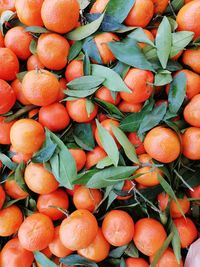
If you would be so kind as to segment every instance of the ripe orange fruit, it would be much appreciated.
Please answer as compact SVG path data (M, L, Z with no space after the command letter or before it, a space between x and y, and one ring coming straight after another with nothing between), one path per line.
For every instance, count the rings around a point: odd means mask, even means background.
M61 189L57 189L57 190L52 192L48 194L44 194L39 196L37 202L37 208L39 212L44 214L48 216L53 220L56 220L61 219L66 216L59 210L56 208L60 208L66 210L67 210L69 206L69 202L68 197L65 191Z
M14 80L16 78L16 74L19 72L19 62L17 56L13 53L11 49L7 48L0 48L0 63L1 61L0 68L0 79L8 81Z
M11 145L10 147L10 151L13 155L12 156L12 161L16 162L17 163L25 162L25 163L32 158L32 153L24 154L26 153L17 152Z
M26 168L25 170L24 177L26 183L29 188L29 189L38 194L48 194L54 191L58 188L59 184L56 180L53 174L48 171L48 170L44 168L43 164L36 163L32 163L32 161Z
M95 118L97 114L98 108L99 107L95 104L94 103L94 108L92 112L89 114L87 113L86 106L86 101L88 101L84 98L82 98L75 100L66 102L66 106L68 113L72 120L73 120L80 123L89 122Z
M39 59L38 55L36 54L34 55L32 55L28 58L27 63L27 70L29 71L33 70L42 69L44 68L44 66Z
M28 105L31 103L25 98L22 88L22 83L17 79L15 79L11 84L11 86L13 90L15 93L17 100L24 105Z
M190 31L194 32L194 38L192 39L195 39L200 36L200 31L198 22L200 19L200 4L199 0L195 0L188 3L182 7L179 11L177 15L176 20L178 24L178 30L181 31Z
M166 238L167 237L166 232L162 224L158 221L154 219L150 218L143 218L138 221L135 225L135 231L133 239L137 249L145 255L150 256L154 255L161 247L163 244Z
M0 47L5 47L4 41L4 37L0 31ZM1 12L0 11L0 13L1 13Z
M3 121L5 120L5 117L0 116L0 144L1 144L5 145L10 144L11 140L10 142L10 134L11 128L15 122L16 121L7 122Z
M4 189L3 190L2 186L0 186L0 210L2 208L5 200L6 196Z
M148 25L151 20L153 16L154 10L154 6L152 0L136 0L134 5L125 20L125 24L129 26L141 27L144 28Z
M167 248L161 257L156 266L157 267L183 267L183 262L181 259L180 264L177 262L176 257L174 254L173 250L171 248ZM151 257L150 258L150 262L154 261L153 260L153 256Z
M84 150L77 148L72 148L70 149L69 150L69 151L73 157L76 163L77 172L78 171L79 171L84 167L86 160L86 154Z
M83 76L84 75L83 68L83 61L74 59L75 60L73 60L67 65L65 73L65 77L67 81L68 82L69 82L77 78L79 78Z
M109 1L110 0L96 0L92 6L91 11L90 9L90 13L103 13L104 10Z
M19 59L24 60L26 60L31 54L29 47L31 42L33 38L31 34L30 33L25 31L25 29L21 26L17 26L12 28L6 33L4 41L6 47L11 49Z
M181 244L181 248L185 248L189 246L197 237L198 234L197 229L195 225L191 219L190 218L186 218L182 217L180 218L178 218L174 219L174 223L178 231L180 239Z
M63 34L68 32L75 28L79 18L79 2L76 0L60 0L59 2L56 0L44 0L44 2L42 6L41 13L42 19L46 28L52 31Z
M154 36L153 35L149 30L143 29L143 31L149 40L154 41ZM142 49L148 44L142 43L138 43L138 46Z
M149 264L142 258L127 258L125 262L127 267L149 267Z
M133 182L129 180L125 180L122 190L122 191L126 191L129 192L132 188L133 190L134 185L133 187ZM126 200L132 197L132 195L127 195L129 196L117 196L117 199L120 200Z
M30 251L42 250L42 249L46 248L53 239L54 235L54 227L52 222L50 218L47 216L43 214L39 213L35 213L33 214L28 216L21 225L18 232L18 237L22 247Z
M50 72L46 70L34 70L27 72L24 77L22 83L22 88L24 95L29 102L35 105L41 106L45 106L51 104L57 100L58 95L60 91L60 85L58 80L55 76L55 75Z
M124 112L128 112L132 113L133 112L140 112L142 108L142 104L141 103L133 104L125 101L121 101L118 107L120 111Z
M200 127L200 98L200 94L198 94L194 96L186 106L184 110L184 118L186 122L195 127Z
M36 117L35 121L36 120L38 120L37 116L39 112L40 109L38 108L36 108L34 109L30 111L29 110L28 117L28 118L33 119L31 118Z
M184 51L182 59L183 63L188 66L194 71L200 74L200 63L199 65L200 59L200 48L196 48L198 49L188 49Z
M53 70L60 70L64 68L67 63L67 59L69 52L70 46L67 40L62 36L58 34L54 33L44 33L46 34L41 34L38 40L37 49L37 54L39 58L39 59L45 67L50 69Z
M58 103L54 103L47 106L40 108L39 113L39 122L45 127L54 132L56 132L64 129L69 125L70 121L70 119L65 107L62 104Z
M137 155L145 154L146 152L144 146L142 142L138 136L136 132L131 132L133 133L129 133L128 136L129 141L134 145Z
M5 81L0 79L0 114L3 114L9 112L14 105L16 101L16 96L14 91L12 87Z
M33 260L34 262L34 257L32 252L28 251L22 247L20 243L18 238L15 237L15 238L10 239L5 245L1 251L0 258L0 266L3 267L7 267L9 261L9 267L28 267L32 266Z
M7 179L4 184L4 188L7 195L14 199L25 199L29 194L22 189L16 182L17 181L13 180Z
M66 188L66 191L68 195L73 196L75 192L81 185L75 184L73 188L74 189L70 189Z
M41 16L41 8L44 0L15 0L15 5L17 13L17 15L20 21L24 24L28 26L43 26L43 22Z
M144 147L146 151L152 158L157 160L163 163L169 163L177 159L180 153L181 148L179 139L176 133L170 129L169 128L165 128L161 126L157 126L148 132L144 140Z
M67 82L65 78L61 78L59 81L60 85L60 92L57 99L58 102L64 99L65 95L64 90L66 90L66 86Z
M12 205L8 207L1 210L0 211L0 236L3 237L9 236L17 232L19 228L23 221L23 215L20 209L15 205Z
M94 240L97 234L98 230L98 226L97 221L93 214L88 211L89 210L79 209L81 210L77 210L70 214L70 216L62 221L59 233L61 241L65 247L71 250L79 250L88 247Z
M95 239L94 240L88 247L78 250L78 254L82 256L87 259L91 260L95 262L100 262L102 261L108 256L110 248L110 245L106 240L102 232L101 228L99 228Z
M200 185L199 185L195 187L194 186L193 191L189 190L189 194L191 198L200 198ZM200 202L194 202L198 205L200 205Z
M134 233L134 224L133 220L130 215L126 212L121 210L113 210L109 212L108 212L104 218L102 225L102 231L104 236L109 243L114 246L122 246L127 244L132 240Z
M112 93L111 92L107 87L103 86L95 93L95 97L106 102L110 103L114 105L118 105L120 101L120 96L117 92L115 99L112 97Z
M132 92L130 93L124 92L120 92L120 95L122 99L129 103L135 104L137 103L141 103L145 101L150 97L153 92L153 88L151 84L153 83L154 79L152 72L134 68L131 68L128 72L124 80L125 83L129 88Z
M168 5L169 1L167 0L152 0L152 1L154 5L154 14L162 14L166 9Z
M75 190L73 197L73 202L76 208L79 209L85 209L91 212L93 212L98 205L101 201L103 197L101 191L97 189L90 189L84 186L80 186L79 188Z
M102 33L95 36L94 39L95 42L101 58L103 63L104 64L108 64L114 61L115 59L115 57L108 46L108 43L118 41L120 40L118 36L116 34L108 32L104 32L106 33Z
M188 127L182 136L182 139L183 155L189 159L194 160L199 160L200 158L200 129L196 127Z
M105 152L101 147L97 146L93 149L93 150L86 153L86 163L85 165L86 169L89 169L95 165L101 160L106 157L107 154Z
M39 150L43 143L45 139L45 134L42 125L34 120L30 119L21 119L17 121L16 121L11 128L10 133L10 137L11 143L13 147L16 151L21 152L26 154L33 153Z

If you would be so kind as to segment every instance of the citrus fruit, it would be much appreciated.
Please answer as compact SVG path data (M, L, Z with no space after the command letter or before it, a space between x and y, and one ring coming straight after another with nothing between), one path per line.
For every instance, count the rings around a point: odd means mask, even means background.
M184 110L184 117L185 121L191 125L192 126L196 127L200 127L200 94L198 94L194 96L187 105Z
M189 159L194 160L199 160L200 158L200 129L196 127L188 127L184 133L183 133L182 137L182 141L183 155Z
M3 114L9 112L14 105L16 101L16 96L14 91L10 85L5 81L0 79L0 114Z
M19 62L17 56L13 53L11 49L2 47L4 48L0 48L0 63L1 61L0 68L0 79L8 81L11 81L15 79L16 77L16 75L19 71Z

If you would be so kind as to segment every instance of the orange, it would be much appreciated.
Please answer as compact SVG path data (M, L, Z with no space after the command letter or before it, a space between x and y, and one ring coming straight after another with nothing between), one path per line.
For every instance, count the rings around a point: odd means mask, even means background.
M54 227L52 222L50 218L47 216L43 214L39 213L35 213L33 214L28 216L21 225L18 232L18 237L22 247L30 251L42 250L43 249L47 247L53 239L54 235Z
M39 113L39 121L43 126L48 128L51 131L55 132L60 131L64 129L69 125L70 121L70 119L65 107L62 104L58 103L54 103L47 106L40 108Z
M94 39L95 42L100 55L101 59L103 63L104 64L108 64L114 61L115 59L115 57L108 46L108 43L118 41L120 40L118 36L117 35L113 33L105 32L106 33L102 33L95 36Z
M5 120L5 117L0 116L0 144L1 144L5 145L10 144L11 140L10 142L10 134L11 128L15 122L16 121L7 122L3 121Z
M67 63L67 59L69 52L70 46L67 40L62 36L58 34L54 33L44 33L46 34L41 34L38 40L37 47L37 54L41 62L45 67L50 69L53 70L60 70L64 68Z
M141 103L133 104L125 101L121 101L118 107L120 111L125 112L130 112L128 113L136 112L140 112L142 108L142 104Z
M174 223L178 231L180 239L181 247L181 248L185 248L192 244L195 239L196 239L198 234L197 229L195 225L191 219L190 218L186 218L183 217L179 218L174 219Z
M188 49L184 51L182 59L183 63L191 68L191 69L199 74L200 74L200 48L196 48L198 49Z
M21 211L16 205L11 205L13 206L10 206L1 210L0 211L0 236L3 237L9 236L16 233L18 230L23 221L23 215Z
M11 83L11 86L15 93L17 99L21 104L25 105L29 105L31 103L25 98L22 88L22 82L21 84L20 80L16 79Z
M96 0L92 6L91 11L90 9L90 13L103 13L103 11L104 11L107 4L108 4L109 0Z
M89 115L86 109L86 101L88 101L84 98L81 98L76 100L66 102L66 106L68 113L72 120L73 120L80 123L89 122L95 118L97 114L98 108L99 107L95 104L94 103L94 108L92 112Z
M64 217L64 213L59 210L58 208L62 209L67 210L69 206L69 202L68 197L65 191L61 189L57 189L57 190L52 192L48 194L44 194L39 196L37 202L37 208L39 212L44 214L48 216L53 220L56 220L61 219Z
M79 78L83 76L84 75L83 66L83 61L74 59L75 60L73 60L67 65L65 73L65 77L67 81L68 82L69 82L77 78Z
M13 180L7 179L4 184L4 188L7 195L14 199L25 199L29 194L22 189L16 182L17 181Z
M5 200L6 196L4 189L3 190L2 186L0 186L0 210L2 208Z
M154 40L154 36L153 35L149 30L143 29L143 31L147 37L147 38L153 42ZM148 44L142 43L138 43L138 46L142 49Z
M0 5L0 16L2 12L8 10L15 11L15 0L1 0Z
M134 145L137 155L145 154L146 152L144 146L142 142L138 136L136 132L131 132L133 133L129 133L128 136L129 141Z
M125 262L127 267L149 267L149 264L142 258L127 258Z
M43 26L43 22L41 16L41 8L44 0L15 0L15 5L17 13L17 15L20 21L24 24L28 26Z
M5 47L4 41L4 37L0 31L0 47Z
M200 4L199 0L195 0L188 3L182 7L179 11L177 15L176 20L178 24L178 30L181 31L190 31L194 32L194 38L192 39L195 39L200 36L200 32L199 25L198 21L200 20Z
M60 85L58 80L55 76L55 75L50 72L46 70L31 70L33 71L28 71L25 75L22 82L22 88L24 95L29 102L35 105L41 106L45 106L51 104L57 100L58 95L60 91Z
M191 125L192 126L196 127L200 127L200 94L198 94L194 96L187 105L184 110L184 117L185 121Z
M75 190L73 197L73 202L77 210L78 209L85 209L91 212L94 212L95 209L101 201L103 197L101 191L97 189L91 189L84 186L80 186L79 188Z
M177 159L181 151L181 147L179 139L176 133L172 130L161 126L157 126L148 132L144 140L144 147L146 151L152 158L157 160L163 163L169 163Z
M121 210L112 210L105 215L102 225L102 231L104 236L109 243L114 246L122 246L127 244L132 240L134 233L134 224L133 220L130 215L126 212Z
M86 153L86 163L85 165L86 169L89 169L95 165L100 161L107 156L107 155L103 149L101 147L97 146L93 149L93 150Z
M46 28L52 31L63 34L68 32L75 28L79 18L79 2L76 0L60 0L59 2L56 0L44 0L44 2L42 6L41 13L42 19Z
M125 24L129 26L141 27L144 28L148 25L151 20L153 16L154 10L154 5L152 1L153 0L136 0L134 5L133 6L126 19L125 20Z
M161 247L163 244L166 238L167 237L166 232L162 224L158 221L154 219L150 218L143 218L138 221L135 225L135 231L133 239L137 249L145 255L150 256L154 255Z
M181 259L180 264L177 262L176 257L174 254L173 250L171 248L167 248L156 265L156 267L183 267L183 262ZM153 260L153 257L150 257L150 262L154 261Z
M64 99L65 95L64 90L66 90L66 86L67 82L65 78L61 78L59 81L60 85L60 92L57 99L58 102Z
M200 198L200 185L199 185L195 187L194 186L193 191L189 190L189 194L191 198ZM200 202L194 202L198 205L200 205Z
M107 258L109 253L110 247L110 245L106 240L102 232L101 228L99 228L95 239L94 240L88 247L78 250L78 254L85 258L95 262L100 262Z
M62 243L59 236L60 226L57 226L56 228L55 226L54 237L52 241L49 245L49 248L52 254L56 256L61 258L64 257L65 257L71 254L72 252L72 251L65 247Z
M0 68L0 79L2 79L8 81L14 80L16 77L16 75L19 71L19 62L17 56L13 53L11 49L7 48L0 48L0 63L1 61Z
M9 263L9 267L22 267L22 263L23 265L23 267L31 267L34 260L34 257L32 252L28 251L22 247L17 237L14 238L9 240L5 245L1 251L0 258L0 266L3 267L8 267L8 263Z
M70 216L62 221L59 233L61 241L65 247L71 250L79 250L88 247L94 240L97 234L98 230L98 226L97 221L93 214L88 211L89 210L79 209L81 210L77 210L70 214Z
M35 121L36 120L38 119L37 116L39 112L40 109L38 108L36 108L34 109L30 111L29 111L28 115L28 119L29 117L30 119L34 117L36 117Z
M70 189L66 188L66 193L67 191L68 195L73 196L75 192L81 185L75 184L73 188L74 189Z
M152 72L144 70L133 68L131 68L128 72L124 80L125 84L128 86L131 91L130 93L124 92L120 92L120 95L123 100L130 103L134 104L141 103L145 101L150 97L153 92L153 87L151 84L153 83L154 79Z
M39 59L38 55L36 54L34 55L32 55L28 58L27 63L27 69L28 71L32 70L43 69L44 67L44 66Z
M84 167L86 160L86 152L85 154L84 150L77 148L73 148L69 149L69 150L74 159L76 163L77 172L78 171L79 171Z
M190 127L186 129L186 130L182 136L182 143L183 151L183 155L189 159L194 160L199 160L200 158L200 129L196 127Z
M114 105L118 105L120 101L120 95L117 93L114 99L111 92L107 87L103 86L95 93L95 97L106 102L110 103Z
M133 182L129 180L125 180L122 190L123 191L130 193L128 192L134 188ZM126 200L132 197L132 193L131 195L125 196L117 196L117 199L120 200Z
M12 161L16 162L17 163L25 162L25 163L31 159L32 157L32 153L24 154L26 153L17 152L11 145L10 147L10 151L13 155L12 156Z
M43 143L45 139L45 134L42 125L34 120L30 119L19 119L19 120L15 122L11 128L10 133L10 137L11 143L14 149L19 152L26 154L30 154L35 152L39 150Z
M154 14L160 14L164 13L164 12L166 9L168 5L169 1L167 0L152 0L152 1L154 5Z
M29 47L31 42L33 38L31 34L25 31L25 30L22 26L19 26L11 28L7 33L6 33L4 41L6 47L11 49L19 59L24 60L26 60L31 54Z
M14 91L12 87L5 81L0 79L0 114L3 114L9 112L14 105L16 101L16 96Z
M56 180L53 174L48 171L48 170L44 168L43 164L36 163L32 163L32 161L26 168L25 170L24 177L26 183L29 188L29 189L38 194L48 194L54 191L58 188L59 184Z

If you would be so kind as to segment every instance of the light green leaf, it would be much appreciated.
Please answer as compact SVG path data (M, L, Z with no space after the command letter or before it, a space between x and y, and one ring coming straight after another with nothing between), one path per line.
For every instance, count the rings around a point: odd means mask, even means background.
M23 79L27 72L28 71L22 71L24 72L20 72L16 74L17 79L18 79L21 83Z
M145 33L143 29L144 28L138 28L136 29L129 34L128 37L133 39L137 41L137 42L141 42L147 44L148 44L153 47L155 47L154 43L151 41Z
M68 256L64 258L60 258L60 263L62 263L68 266L72 266L73 265L77 266L92 267L98 267L98 265L92 261L78 255L74 254L69 256Z
M67 84L67 87L72 90L85 90L92 89L98 86L104 82L105 78L99 76L91 75L87 75L89 76L85 76L78 78L77 78L73 80Z
M34 56L37 52L37 43L35 39L32 39L31 44L30 42L29 49L30 51Z
M37 262L41 265L47 267L58 267L58 265L57 265L48 258L42 253L38 251L34 251L36 252L32 252L34 253L34 257Z
M88 116L88 118L93 111L94 111L94 107L95 107L92 101L88 99L86 99L86 109Z
M82 48L82 41L76 41L70 48L69 54L68 56L68 60L69 62L76 58L80 52Z
M10 158L5 155L6 154L0 153L0 160L3 164L4 165L10 169L11 170L15 170L17 168L17 164L11 161Z
M177 229L172 219L171 218L170 227L170 231L174 233L174 235L172 241L172 245L174 253L176 257L178 263L180 264L181 258L182 258L181 251L181 246L180 237Z
M167 71L168 72L160 72L156 73L155 78L154 85L157 86L162 86L167 84L171 82L172 81L172 77L171 72Z
M38 26L28 26L30 27L26 27L25 30L26 32L37 33L41 34L44 33L48 33L49 32L46 28Z
M106 157L104 158L97 163L96 167L99 169L104 169L106 167L113 165L113 164L112 160L108 157Z
M65 90L65 94L72 97L79 98L84 98L93 94L97 91L99 87L95 87L97 88L93 88L88 90ZM65 100L67 99L63 99L63 101Z
M105 109L106 109L107 112L111 114L115 114L121 117L124 117L123 113L114 105L105 101L101 100L97 98L93 99L95 100L95 102Z
M189 31L182 31L178 32L172 33L172 45L170 54L170 58L174 57L175 56L187 46L192 40L194 36L194 33Z

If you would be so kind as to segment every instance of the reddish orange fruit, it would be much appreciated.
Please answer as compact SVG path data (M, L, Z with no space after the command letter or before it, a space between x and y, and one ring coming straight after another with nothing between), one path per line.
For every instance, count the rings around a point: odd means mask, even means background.
M19 72L19 62L17 56L13 53L11 49L7 48L0 48L0 63L1 61L0 68L0 79L8 81L14 80L16 78L16 74Z
M14 91L10 85L5 81L0 79L0 114L3 114L9 112L15 103L16 101L16 96Z
M86 157L86 163L85 165L86 169L89 169L95 165L101 160L107 156L107 155L103 149L101 147L97 146L91 151L87 152Z
M125 262L127 267L149 267L149 264L142 258L127 258Z
M10 148L10 152L13 153L12 157L12 161L13 161L17 163L25 162L25 163L32 158L32 153L24 154L26 153L17 152L11 145Z
M31 103L25 98L22 88L22 83L17 79L15 79L11 84L11 86L13 90L15 93L17 100L24 105L28 105Z
M176 257L172 249L171 248L167 248L161 257L156 265L156 267L183 267L183 262L181 259L180 264L177 262ZM153 256L151 257L150 258L150 262L154 261L153 260Z
M200 63L199 65L200 59L200 48L196 48L198 49L188 49L184 51L182 59L183 63L191 68L191 69L199 74L200 74Z
M152 33L150 33L152 32L146 29L143 29L143 31L148 39L153 42L154 42L154 37ZM138 46L142 49L148 44L142 43L138 43Z
M189 190L189 194L191 198L200 198L200 185L199 185L195 187L194 186L193 191ZM198 205L200 205L200 202L194 202Z
M92 6L91 11L90 9L90 13L103 13L104 10L109 1L110 0L96 0Z
M145 154L146 152L144 146L142 142L138 136L136 132L131 132L133 133L129 133L128 136L129 141L135 146L136 152L138 155Z
M64 90L66 90L66 86L67 82L65 78L61 78L59 81L60 85L60 92L59 92L57 100L58 102L64 99L65 95Z
M15 0L1 0L0 7L0 16L2 12L8 10L15 11Z
M184 110L184 117L185 121L189 123L192 126L196 127L200 127L200 98L200 94L198 94L194 96L187 105Z
M0 31L0 47L5 47L4 41L4 37ZM1 13L1 12L0 11L0 13Z
M11 128L15 122L16 121L6 122L5 121L5 117L0 116L0 144L7 145L11 143L10 138L10 134Z
M44 66L39 59L38 55L36 54L34 55L32 55L28 58L27 63L27 70L29 71L33 70L42 69L44 68Z
M29 194L22 189L16 182L17 181L13 180L7 179L4 184L4 188L7 195L14 199L25 199Z
M140 112L142 108L142 104L141 103L133 104L125 101L121 101L118 107L120 111L124 112L128 112L132 113L135 112Z
M186 130L182 136L182 141L183 155L189 159L194 160L199 160L200 158L200 129L196 127L190 127L186 129Z
M111 92L107 87L103 86L99 89L98 90L95 95L95 97L106 102L110 103L114 105L118 105L120 101L120 95L117 93L114 99Z
M165 11L167 7L169 2L167 1L169 0L152 0L152 1L154 5L154 14L161 14L165 12L163 11Z
M2 208L5 200L6 196L4 189L3 190L2 186L0 186L0 210Z
M74 59L75 60L73 60L67 65L65 73L65 77L67 81L68 82L69 82L77 78L79 78L83 76L84 75L83 68L83 61Z
M125 180L122 190L123 191L130 193L128 192L134 188L134 185L132 181L130 180ZM120 200L126 200L132 197L132 193L131 195L125 196L117 196L117 199Z
M30 111L29 110L28 117L29 119L33 119L31 118L35 117L35 120L38 120L38 116L37 116L39 112L40 109L38 108L36 108L34 109Z
M77 148L71 149L73 148L69 149L70 152L74 159L75 159L77 171L79 171L84 167L86 160L86 152L85 154L84 150Z

